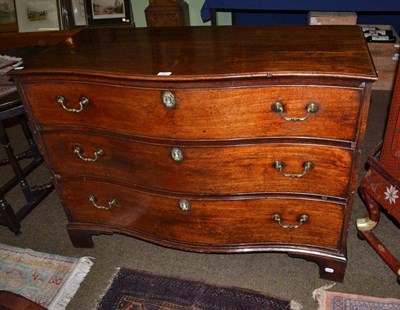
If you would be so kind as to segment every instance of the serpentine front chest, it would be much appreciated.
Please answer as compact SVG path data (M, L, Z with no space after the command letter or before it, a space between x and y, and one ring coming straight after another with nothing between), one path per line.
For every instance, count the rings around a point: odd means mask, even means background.
M357 26L271 26L235 27L123 28L85 29L25 63L23 70L13 72L39 144L54 178L58 193L69 219L67 230L75 247L93 247L91 235L105 233L121 233L161 245L189 251L217 253L264 252L283 252L317 262L321 277L341 282L346 268L346 238L360 162L360 152L365 130L372 83L377 77L361 31Z

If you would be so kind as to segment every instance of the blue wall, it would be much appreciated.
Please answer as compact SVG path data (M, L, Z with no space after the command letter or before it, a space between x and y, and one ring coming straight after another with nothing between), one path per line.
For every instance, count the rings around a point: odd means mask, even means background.
M274 24L307 24L307 13L297 12L289 13L287 12L263 13L259 11L249 12L251 11L236 11L233 15L233 22L238 25L251 25ZM368 13L357 13L358 17L358 24L379 24L392 25L400 35L400 13L396 14L388 12L390 13L378 13L374 14Z

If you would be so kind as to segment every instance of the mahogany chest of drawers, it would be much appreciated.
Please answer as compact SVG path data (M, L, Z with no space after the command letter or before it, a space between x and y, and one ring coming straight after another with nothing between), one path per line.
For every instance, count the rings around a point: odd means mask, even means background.
M317 262L321 277L342 281L346 266L346 238L360 163L360 154L367 116L372 82L377 78L361 30L355 26L292 26L240 27L226 27L86 29L25 63L23 69L13 72L39 144L49 166L69 220L67 229L75 247L93 247L91 235L105 233L122 233L161 245L184 250L215 253L266 252L283 252Z

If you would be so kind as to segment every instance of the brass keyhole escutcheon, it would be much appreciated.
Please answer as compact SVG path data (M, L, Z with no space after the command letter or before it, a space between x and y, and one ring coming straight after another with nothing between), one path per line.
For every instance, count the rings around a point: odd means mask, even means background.
M169 109L172 109L176 107L177 103L175 96L171 91L164 91L162 95L162 101L165 107Z
M171 157L174 161L179 162L183 160L184 158L184 156L182 150L179 148L176 147L172 148L170 153L171 155Z
M191 208L190 203L189 201L185 199L182 199L178 201L179 208L183 211L189 211Z

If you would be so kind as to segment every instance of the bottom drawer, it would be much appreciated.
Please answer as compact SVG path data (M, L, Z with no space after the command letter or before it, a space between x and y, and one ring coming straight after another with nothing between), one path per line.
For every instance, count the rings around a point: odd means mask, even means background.
M117 185L94 181L84 181L61 181L59 187L71 222L82 223L106 224L112 227L126 229L134 236L157 241L164 240L174 243L186 243L211 246L265 244L278 243L315 246L336 249L340 239L343 223L344 205L325 201L294 198L278 198L274 197L238 199L213 199L204 197L183 197L171 195L161 195L137 191ZM306 215L309 219L300 225L300 217ZM283 227L286 225L295 225L299 228ZM185 200L190 204L184 204ZM278 220L278 214L280 218L280 224Z

